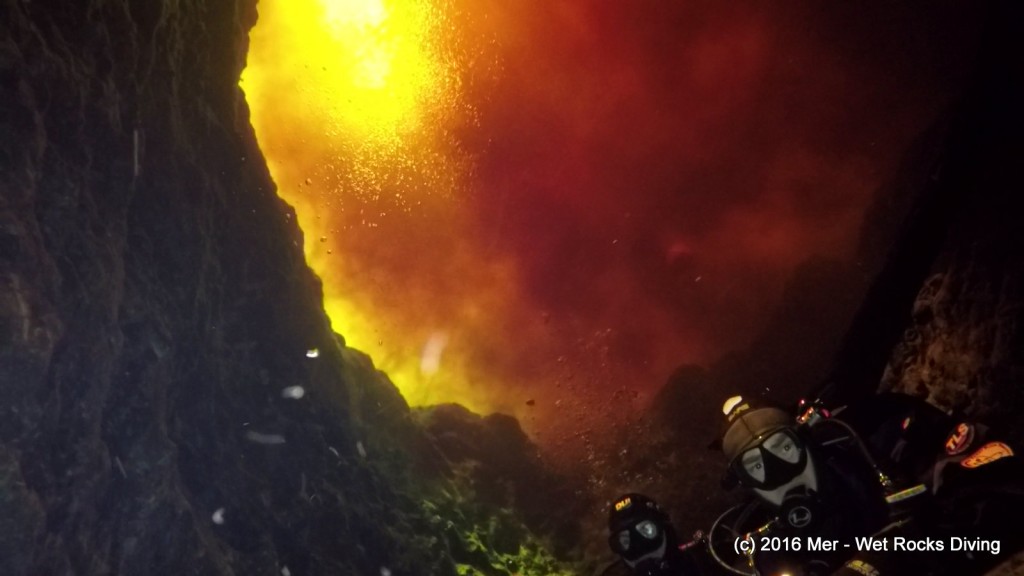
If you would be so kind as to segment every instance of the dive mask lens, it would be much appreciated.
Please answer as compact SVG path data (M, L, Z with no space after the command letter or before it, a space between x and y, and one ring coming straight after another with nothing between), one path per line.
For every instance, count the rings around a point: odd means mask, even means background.
M650 540L657 538L659 534L659 530L656 524L650 520L643 520L635 526L636 531L642 536Z
M800 448L797 444L795 438L786 432L780 431L768 437L762 445L765 450L774 456L790 464L796 464L800 458Z
M618 553L622 554L629 550L631 542L630 534L628 530L623 530L616 535L613 548L614 547Z
M765 480L766 471L765 473L764 459L759 446L746 451L741 455L740 462L739 478L743 484L755 486L762 484Z
M781 485L790 480L800 472L806 460L806 452L803 443L792 431L783 429L772 433L752 447L741 453L732 466L739 483L747 487L762 489Z

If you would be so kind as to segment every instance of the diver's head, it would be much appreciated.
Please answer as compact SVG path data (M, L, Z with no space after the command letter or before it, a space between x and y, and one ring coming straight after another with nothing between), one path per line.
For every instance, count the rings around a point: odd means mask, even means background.
M613 503L609 511L609 546L630 568L637 570L643 566L658 565L664 560L669 549L676 546L674 532L667 515L658 504L648 497L638 493L630 493L619 497Z
M722 440L722 449L729 463L727 480L753 490L759 497L775 507L782 508L787 521L798 529L809 524L814 515L811 503L818 488L818 481L812 456L805 439L798 431L794 417L781 409L768 407L755 408L738 396L729 399L723 406L723 413L727 416L728 424ZM790 513L790 509L795 507L797 511Z

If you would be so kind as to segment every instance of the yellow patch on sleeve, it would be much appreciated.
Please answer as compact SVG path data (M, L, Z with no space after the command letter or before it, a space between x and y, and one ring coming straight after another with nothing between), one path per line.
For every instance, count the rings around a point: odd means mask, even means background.
M852 560L844 566L849 569L865 576L879 576L880 574L876 568L870 564L861 560Z
M990 463L1005 457L1013 456L1015 454L1009 446L1001 442L990 442L980 448L972 454L961 461L961 465L966 468L976 468Z

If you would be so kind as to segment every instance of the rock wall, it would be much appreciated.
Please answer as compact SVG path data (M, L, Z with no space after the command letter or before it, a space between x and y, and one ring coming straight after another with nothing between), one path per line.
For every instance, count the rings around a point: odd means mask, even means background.
M502 420L480 421L461 413L420 414L423 433L389 380L329 330L318 281L305 264L294 214L277 197L253 136L237 81L244 62L247 31L256 19L254 1L0 0L0 574L448 574L557 570L548 557L515 551L516 544L538 546L526 529L559 531L536 509L520 523L523 499L547 480L524 448L514 461L492 457L487 431L523 444L515 427ZM1016 416L1022 406L1024 250L1017 199L1021 145L1021 33L994 34L972 95L966 97L950 163L956 196L951 224L942 226L938 258L911 314L883 326L909 327L890 358L882 386L927 395L937 404L983 417L1022 435ZM672 482L695 465L672 450L676 436L659 443L641 429L636 441L656 444L658 453L622 456L616 481L637 489L655 472ZM710 510L715 473L709 457L699 483L680 488L679 508L698 499ZM996 23L1024 22L1007 1L1012 14L995 14ZM470 442L450 442L455 429L465 429ZM773 353L764 355L769 373L781 364ZM859 338L867 343L877 336L869 322ZM527 470L517 481L495 473ZM703 372L678 377L704 381ZM857 380L878 382L863 370ZM615 482L597 486L603 495Z
M919 293L913 306L912 321L893 353L882 380L882 388L901 391L925 397L948 412L957 412L993 423L1012 434L1017 441L1024 440L1024 431L1019 423L1019 412L1024 406L1024 241L1016 211L1006 206L990 206L983 211L993 211L981 221L957 226L932 274ZM987 183L998 186L1005 183Z
M256 20L255 1L0 0L0 574L420 575L561 573L562 565L548 550L570 556L576 537L541 517L567 503L514 419L461 416L456 430L418 423L397 390L364 354L346 347L323 313L320 282L306 265L294 212L278 198L252 131L238 79L244 64L248 31ZM445 443L452 435L498 442L476 452L452 454ZM528 501L525 495L541 486L553 491L547 500Z
M954 217L945 232L940 250L911 308L906 309L905 331L888 359L881 388L921 395L950 412L960 412L995 424L1018 441L1024 440L1024 431L1018 415L1024 406L1024 231L1019 196L1024 184L1019 165L1024 154L1024 88L1024 41L1021 34L1024 10L1018 3L998 2L993 4L990 25L973 90L964 97L952 130L952 142L935 178L950 182L955 195L951 204Z
M247 109L237 83L246 50L246 34L256 17L253 1L1 1L0 6L0 570L1 574L383 574L453 574L455 569L442 542L423 542L419 535L429 532L420 502L408 493L400 441L410 431L408 408L389 382L363 357L336 339L322 310L318 279L307 269L293 212L278 199L248 123Z

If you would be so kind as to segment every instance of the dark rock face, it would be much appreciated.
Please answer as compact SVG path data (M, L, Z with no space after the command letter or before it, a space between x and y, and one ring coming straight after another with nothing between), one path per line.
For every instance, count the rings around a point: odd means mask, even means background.
M498 413L481 418L455 403L414 410L414 416L435 448L436 452L419 451L421 463L428 465L443 461L445 467L442 474L473 493L473 499L480 506L514 511L531 533L548 537L554 551L561 556L569 556L580 544L578 517L591 509L592 503L584 496L576 493L568 480L548 470L541 458L537 447L531 442L515 419Z
M897 242L847 338L846 347L833 366L833 379L851 395L874 392L881 378L881 388L923 396L946 411L961 411L1002 426L1019 438L1024 437L1013 416L1023 406L1021 308L1024 303L1024 238L1016 196L1021 188L1019 162L1024 150L1020 137L1024 130L1020 83L1024 75L1024 46L1020 35L1021 9L1011 3L995 2L990 7L989 21L974 80L952 115L941 155Z
M1010 200L1022 186L1016 168L1021 154L1020 146L984 146L977 185L962 202L961 217L949 232L943 250L913 304L911 321L889 359L881 387L927 397L930 401L948 411L962 413L991 422L1022 440L1024 433L1019 423L1019 411L1024 405L1024 325L1021 312L1024 305L1024 235L1019 219L1020 212ZM1015 116L994 117L992 127L1013 128L1013 133L1003 133L1010 144L1024 128L1017 110Z
M429 532L420 504L402 488L409 482L400 441L412 432L407 405L364 356L338 342L322 310L319 282L306 266L293 212L278 199L254 140L237 80L244 61L246 32L255 19L254 2L63 2L3 0L0 8L0 574L281 574L285 567L293 574L453 574L455 569L442 544L421 543L417 535Z
M278 199L248 121L248 111L237 83L246 52L246 34L256 18L254 2L62 2L3 0L0 4L0 504L0 574L260 574L419 575L559 573L559 564L531 532L556 533L539 505L563 496L515 421L505 417L434 417L425 432L389 379L330 330L318 280L306 266L294 212ZM451 452L453 434L476 448L468 453ZM561 551L567 554L578 534L562 530ZM548 500L528 497L544 489Z
M499 413L481 417L455 403L413 410L414 419L422 428L428 448L416 450L417 468L434 488L427 493L431 508L446 517L445 537L454 560L460 564L484 568L484 572L498 575L515 574L563 574L565 569L555 559L569 560L579 566L581 544L586 538L581 538L579 518L594 508L590 500L576 491L568 480L550 471L541 460L537 447L530 441L514 418Z
M1019 413L1024 406L1024 231L1021 225L1020 191L1024 186L1020 172L1020 160L1024 155L1024 114L1021 81L1024 76L1024 42L1019 31L1024 12L1017 4L995 3L976 83L963 101L951 132L951 141L938 178L950 181L954 214L928 279L919 290L902 337L890 356L881 387L921 395L945 410L966 413L1002 428L1018 441L1024 439Z

